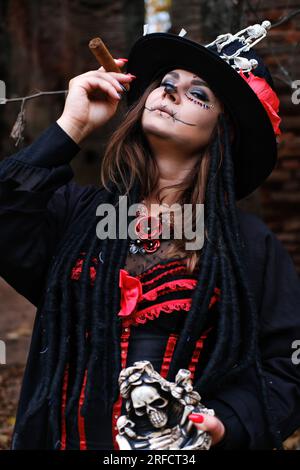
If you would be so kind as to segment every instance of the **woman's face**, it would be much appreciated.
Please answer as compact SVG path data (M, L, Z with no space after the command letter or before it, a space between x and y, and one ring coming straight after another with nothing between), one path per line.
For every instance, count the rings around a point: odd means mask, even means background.
M217 122L218 115L224 110L222 104L218 99L206 83L197 75L191 72L181 69L176 69L165 74L161 81L159 86L150 93L146 101L144 110L141 121L144 132L149 138L156 136L174 143L179 146L188 153L192 153L204 147L209 143L211 135ZM159 110L159 107L163 108L166 112Z

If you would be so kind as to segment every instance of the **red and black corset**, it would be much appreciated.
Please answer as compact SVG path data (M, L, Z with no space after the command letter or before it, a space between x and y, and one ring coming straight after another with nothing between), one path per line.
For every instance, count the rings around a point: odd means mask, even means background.
M120 269L119 282L121 293L120 309L118 313L122 320L121 349L121 360L122 368L128 367L138 360L150 360L157 371L166 378L179 335L191 305L193 291L197 282L198 270L191 274L187 272L184 259L172 259L162 261L147 269L137 276L133 276L125 269ZM200 358L204 343L213 326L209 324L197 341L188 367L192 374L193 379ZM88 448L85 436L85 423L80 411L83 402L86 379L85 374L78 410L78 431L81 450ZM124 411L121 395L119 396L113 409L111 430L114 448L118 448L115 438L117 432L116 421ZM62 414L62 449L66 449L66 433L64 417L64 412L66 404L66 393L68 377L68 370L66 369L63 391ZM75 281L80 278L83 261L80 257L72 271L71 278ZM94 282L98 261L95 257L90 270L91 286ZM219 300L220 290L216 287L209 306L210 310Z

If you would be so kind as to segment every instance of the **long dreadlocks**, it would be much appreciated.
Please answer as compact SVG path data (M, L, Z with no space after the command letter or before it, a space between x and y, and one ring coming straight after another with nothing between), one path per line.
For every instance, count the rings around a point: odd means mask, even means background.
M19 427L48 401L50 412L50 423L54 436L54 445L58 446L60 435L59 422L62 385L65 371L73 353L72 338L76 337L75 374L66 411L67 416L77 406L84 377L87 369L87 380L83 413L86 413L95 393L102 398L105 410L109 413L118 395L118 377L121 370L120 332L121 324L117 314L120 304L119 271L125 264L130 239L109 239L101 240L96 237L95 210L102 201L117 205L121 192L111 183L109 190L99 188L99 197L95 198L95 206L82 215L79 226L69 228L57 251L57 255L49 271L47 286L41 318L44 326L44 353L41 358L44 374ZM206 238L203 246L197 285L193 293L192 304L179 338L169 371L168 380L172 380L180 367L186 367L196 342L203 330L209 311L208 307L216 284L220 287L221 293L214 348L200 376L196 375L194 388L204 395L211 396L231 379L238 376L250 366L254 366L260 381L263 401L273 445L277 448L282 448L282 441L271 408L259 354L257 308L249 287L244 265L244 246L239 227L234 190L234 175L229 133L229 125L225 116L221 115L218 121L218 131L210 146L210 162L205 199ZM71 270L82 250L86 253L83 264L78 298L72 293L70 275ZM103 263L99 262L93 288L90 284L90 267L93 258L99 256L100 251ZM130 204L139 202L141 191L140 184L136 182L128 195ZM88 342L87 331L92 333Z

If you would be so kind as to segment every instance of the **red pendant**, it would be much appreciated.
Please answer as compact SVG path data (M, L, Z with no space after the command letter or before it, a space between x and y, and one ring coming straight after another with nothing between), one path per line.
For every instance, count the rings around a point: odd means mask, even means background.
M158 240L155 240L151 241L143 242L143 246L144 250L148 253L155 253L153 252L157 251L160 246L160 241Z
M154 240L158 238L162 232L162 225L160 220L158 217L148 216L143 216L139 218L137 223L135 227L135 231L138 237L142 240Z

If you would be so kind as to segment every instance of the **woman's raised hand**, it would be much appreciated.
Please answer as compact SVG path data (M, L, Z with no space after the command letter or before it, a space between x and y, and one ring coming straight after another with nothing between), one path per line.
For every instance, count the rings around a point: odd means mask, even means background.
M106 72L104 68L100 67L99 69L86 72L73 78L69 82L69 88L63 112L60 118L56 121L73 140L78 143L86 137L93 131L102 126L113 117L117 109L120 100L124 92L120 84L131 83L135 76L128 74L113 72ZM121 68L126 63L121 59L115 59L116 64Z

